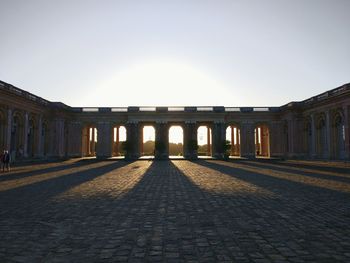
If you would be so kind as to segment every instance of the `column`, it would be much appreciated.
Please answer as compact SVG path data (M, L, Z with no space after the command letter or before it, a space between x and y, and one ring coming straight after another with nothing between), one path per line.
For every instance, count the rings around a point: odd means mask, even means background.
M240 156L240 130L237 126L236 128L236 155L239 156Z
M112 156L112 142L113 140L111 124L110 122L98 122L97 127L97 136L96 157L99 158L108 158ZM94 131L93 134L94 136Z
M184 146L183 144L184 152L184 157L187 159L197 159L198 155L197 152L198 148L197 135L197 131L196 122L194 121L186 121L184 127L183 125L184 139Z
M129 121L126 126L127 132L126 151L126 156L124 156L128 159L138 159L140 156L140 139L143 140L140 137L139 127L139 123L136 121Z
M116 137L115 148L115 152L118 157L119 155L119 130L120 126L117 126L116 129Z
M245 158L255 158L255 152L254 133L254 123L250 121L242 121L241 126L241 133L240 131L241 139L241 156Z
M23 154L25 158L28 157L28 135L29 123L29 119L28 112L25 112L25 114L24 119L25 117L24 124L24 134L21 136L25 136L24 137L23 143L24 141L23 148Z
M235 147L234 140L234 135L235 137L234 130L234 126L231 125L230 127L231 129L231 155L234 156L236 152L235 149L236 145ZM237 129L236 130L237 132ZM237 140L237 137L236 138Z
M167 122L163 121L158 121L156 122L155 141L155 158L158 159L167 159L169 156L168 130L168 126Z
M220 121L215 121L213 125L212 134L212 155L213 157L221 159L224 158L225 152L225 140L226 142L225 133L225 126L224 122Z

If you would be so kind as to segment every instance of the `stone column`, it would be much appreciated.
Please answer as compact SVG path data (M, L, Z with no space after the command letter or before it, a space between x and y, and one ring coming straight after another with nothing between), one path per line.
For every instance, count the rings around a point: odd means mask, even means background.
M212 155L213 157L221 159L224 158L225 151L224 146L226 138L225 137L225 126L224 122L220 121L216 121L213 123L212 136Z
M186 121L184 127L183 125L184 139L184 143L183 147L184 151L184 157L187 159L196 159L198 156L197 149L193 149L194 144L197 144L197 131L196 122L194 121Z
M240 132L241 138L241 157L248 158L255 158L255 152L254 133L254 123L250 121L243 121L241 124L241 128Z
M23 154L25 158L28 157L28 137L29 121L28 112L25 112L24 121L24 135L23 133L24 138L23 143L24 141L23 146Z
M140 156L140 138L139 125L137 121L129 121L126 126L127 132L127 143L126 141L127 147L126 158L129 159L138 159Z
M8 109L7 123L6 136L6 144L5 144L7 149L11 154L14 149L10 149L11 147L11 141L12 125L12 109Z
M112 156L112 144L113 140L111 124L110 122L98 122L97 129L97 136L96 157L99 158L108 158Z
M155 135L155 148L156 146L155 153L155 158L158 159L168 159L169 155L169 141L168 126L167 122L163 121L158 121L156 122ZM159 147L159 149L156 148Z
M231 150L230 155L233 156L234 156L236 151L235 152L235 147L236 147L234 143L234 135L235 137L234 132L234 128L231 124L230 128L231 130ZM237 130L239 129L236 129L236 137L237 135ZM236 138L238 138L237 136Z

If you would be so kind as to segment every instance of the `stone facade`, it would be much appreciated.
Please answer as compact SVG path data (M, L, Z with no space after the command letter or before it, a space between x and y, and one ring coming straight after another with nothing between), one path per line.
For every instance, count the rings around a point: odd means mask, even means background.
M48 101L4 82L0 82L0 149L9 149L13 158L69 158L95 155L100 158L107 158L113 156L114 149L113 132L114 128L122 126L126 128L128 148L126 157L132 159L139 158L141 154L142 128L146 125L152 125L155 129L156 145L164 145L155 151L155 156L161 159L168 158L168 148L169 128L174 125L182 126L184 137L184 146L183 153L185 158L197 158L197 149L192 145L196 144L198 126L206 125L211 132L212 143L210 154L216 158L223 158L225 149L225 135L227 127L234 127L237 140L236 145L231 145L231 154L247 158L266 157L346 160L350 160L350 134L349 130L350 116L350 84L346 84L340 87L303 101L289 103L280 107L170 107L82 108L70 107L61 103Z

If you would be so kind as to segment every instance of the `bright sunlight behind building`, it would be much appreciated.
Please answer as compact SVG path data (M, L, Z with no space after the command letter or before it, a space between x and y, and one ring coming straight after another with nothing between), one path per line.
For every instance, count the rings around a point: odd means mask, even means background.
M210 105L222 105L222 94L228 95L229 91L223 84L218 82L215 78L203 70L186 62L170 61L152 61L144 62L139 64L131 65L124 70L118 71L111 78L101 82L96 89L86 93L84 101L89 105L94 105L99 101L103 100L107 105L130 106L128 101L133 101L134 105L193 105L195 101L200 101L205 104ZM131 97L126 102L119 99L121 92L123 97L127 96ZM205 91L207 90L215 90L209 97ZM110 94L106 102L105 94Z

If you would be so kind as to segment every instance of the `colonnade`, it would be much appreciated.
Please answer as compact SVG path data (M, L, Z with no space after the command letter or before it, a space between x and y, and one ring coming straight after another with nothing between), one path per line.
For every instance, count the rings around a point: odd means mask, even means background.
M141 157L142 153L142 130L144 126L153 126L155 130L155 158L160 159L165 159L169 157L169 129L174 125L183 127L183 157L189 159L194 159L198 157L197 149L198 145L197 137L198 127L205 126L212 132L209 138L210 149L209 154L215 158L223 158L226 154L227 149L225 147L227 127L235 127L237 139L235 145L233 138L230 154L248 158L253 158L259 156L268 157L272 156L279 157L282 150L270 152L270 132L267 125L251 122L243 122L234 126L221 121L205 122L187 121L174 123L165 121L146 122L132 121L125 123L114 124L113 122L98 122L94 124L82 125L82 132L81 145L76 145L81 148L82 156L90 156L95 155L99 158L108 158L116 155L115 152L116 142L119 146L119 139L115 140L115 136L114 131L115 127L125 126L126 132L126 158L131 159L136 159ZM255 129L261 130L261 136L257 142ZM95 140L95 133L97 133L96 140Z
M67 136L65 136L66 129L65 128L65 120L62 118L58 118L48 121L48 116L38 113L23 110L15 108L0 108L0 151L7 150L10 152L12 160L31 158L43 158L51 156L58 156L63 155L67 148L68 140ZM59 141L61 143L55 143L55 141Z

